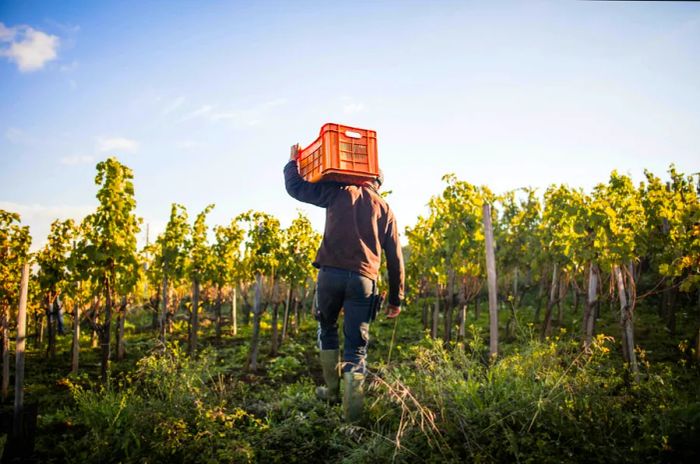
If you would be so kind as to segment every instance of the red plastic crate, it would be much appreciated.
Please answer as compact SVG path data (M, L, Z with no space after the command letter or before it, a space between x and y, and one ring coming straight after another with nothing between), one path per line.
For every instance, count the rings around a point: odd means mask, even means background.
M332 123L327 123L321 128L319 137L308 147L300 151L298 158L298 166L300 175L309 182L332 181L354 184L359 184L376 178L379 172L377 152L376 132L372 130L361 129Z

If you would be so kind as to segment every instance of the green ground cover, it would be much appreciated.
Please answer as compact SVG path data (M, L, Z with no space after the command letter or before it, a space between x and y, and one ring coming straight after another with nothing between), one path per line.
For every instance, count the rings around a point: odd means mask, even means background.
M504 332L511 312L501 310L501 353L496 364L487 362L487 310L477 320L470 308L466 339L445 345L423 331L418 306L408 307L399 320L393 345L394 322L381 319L372 326L365 420L355 425L344 425L340 406L328 406L316 400L313 386L321 381L315 345L315 323L308 316L297 333L283 342L277 357L269 356L270 315L263 320L259 372L251 373L244 369L251 327L243 323L236 338L226 333L217 341L212 323L202 323L202 348L194 359L186 355L187 323L177 321L168 345L161 345L150 326L150 314L137 309L128 316L126 360L112 364L108 385L99 384L99 348L90 348L90 336L83 333L80 375L68 376L70 335L59 337L57 358L49 362L31 343L27 364L26 400L40 405L36 449L38 462L557 462L693 462L699 451L700 409L699 372L689 353L693 325L689 314L679 311L679 333L669 337L651 306L638 307L636 323L641 371L638 384L629 377L621 359L617 313L603 306L592 353L582 354L577 338L581 315L566 307L566 319L551 338L540 342L532 305L525 305L517 310L518 322L510 337Z

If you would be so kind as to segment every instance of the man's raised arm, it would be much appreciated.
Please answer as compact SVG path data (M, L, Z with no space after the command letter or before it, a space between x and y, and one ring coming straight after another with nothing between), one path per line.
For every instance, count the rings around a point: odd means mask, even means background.
M322 207L327 207L337 191L337 185L326 183L313 183L305 181L299 174L296 157L300 147L297 143L291 147L290 154L290 159L284 168L285 185L286 189L290 196L300 201Z

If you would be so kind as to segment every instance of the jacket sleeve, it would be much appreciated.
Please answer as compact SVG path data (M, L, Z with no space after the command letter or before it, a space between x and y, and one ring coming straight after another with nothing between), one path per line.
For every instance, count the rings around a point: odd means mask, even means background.
M302 202L309 203L324 208L328 207L338 190L337 185L332 183L313 183L305 181L299 174L296 160L291 160L284 168L285 186L287 191L290 196Z
M405 280L404 267L401 245L399 240L398 229L393 213L390 213L387 225L387 232L383 247L386 256L389 285L389 296L388 301L390 305L400 306L404 297L404 282Z

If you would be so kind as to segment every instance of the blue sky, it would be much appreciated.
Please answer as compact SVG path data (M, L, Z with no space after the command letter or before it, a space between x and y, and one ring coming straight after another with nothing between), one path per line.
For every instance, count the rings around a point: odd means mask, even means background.
M192 217L209 203L216 203L209 222L221 225L248 208L274 213L285 225L302 209L322 231L324 211L293 201L284 190L281 172L292 143L310 144L325 121L376 129L389 200L402 226L412 225L431 196L441 191L441 175L448 173L499 192L529 185L543 190L552 182L590 188L617 169L641 180L644 167L662 175L672 161L684 172L700 172L700 4L682 2L87 2L0 1L0 207L20 212L40 246L54 217L79 217L95 207L94 165L112 153L135 170L138 213L154 234L163 228L172 202L184 203Z

